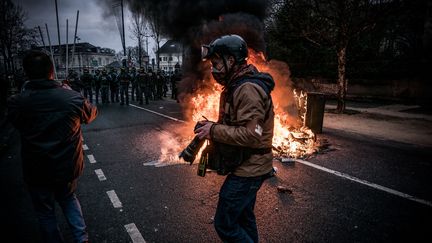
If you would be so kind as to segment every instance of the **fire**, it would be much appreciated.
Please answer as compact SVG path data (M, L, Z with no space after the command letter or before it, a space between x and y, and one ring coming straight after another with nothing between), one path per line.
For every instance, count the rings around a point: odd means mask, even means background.
M192 121L196 123L197 122L205 119L206 118L212 121L216 121L218 117L219 101L220 94L222 91L222 87L213 80L213 84L210 90L204 93L200 93L190 99L190 104L192 115Z
M272 93L275 115L273 144L275 157L303 158L315 152L315 134L308 128L303 125L305 117L307 97L305 93L294 91L291 85L289 69L286 63L275 61L267 62L263 54L250 49L249 54L248 63L254 65L259 71L269 73L274 79L276 83L275 89ZM188 131L192 131L192 128L197 122L207 118L212 121L216 121L218 116L220 94L223 88L210 76L209 80L203 81L211 84L207 90L200 90L193 94L186 105L188 111L191 115L191 120L187 122ZM183 134L181 141L164 138L164 142L168 140L171 142L162 144L160 160L168 159L174 162L178 162L178 159L173 158L172 154L179 154L182 149L186 147L189 141L193 138L193 134ZM171 146L170 150L164 147Z
M304 126L307 103L307 94L294 90L291 85L289 69L286 63L278 61L273 61L267 62L264 57L263 53L249 49L249 54L248 63L254 65L259 71L271 74L276 83L275 89L272 93L272 97L274 105L275 115L273 144L275 156L280 157L303 158L315 152L315 144L316 138L314 133L308 128Z

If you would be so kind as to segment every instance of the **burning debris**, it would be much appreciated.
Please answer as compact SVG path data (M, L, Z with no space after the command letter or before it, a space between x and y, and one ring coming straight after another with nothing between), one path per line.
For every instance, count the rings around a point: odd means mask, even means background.
M263 22L266 16L268 2L264 0L245 0L231 1L225 0L217 1L205 0L197 1L191 0L179 1L169 0L165 1L153 0L148 1L126 0L126 5L135 13L144 13L152 28L157 28L163 36L171 37L182 42L185 48L185 58L182 68L183 78L178 87L179 97L187 122L186 126L182 126L169 133L161 133L161 155L158 161L171 161L168 163L180 163L178 156L193 138L193 126L205 116L212 121L216 121L218 116L219 98L222 88L212 79L210 71L210 62L201 62L200 48L203 43L208 43L216 37L228 34L236 34L242 36L249 46L249 54L248 63L254 65L259 71L268 73L272 76L276 83L272 96L275 114L273 149L275 158L304 158L316 152L316 136L311 130L304 126L306 113L306 94L293 90L288 64L274 60L267 61L265 54L265 47Z

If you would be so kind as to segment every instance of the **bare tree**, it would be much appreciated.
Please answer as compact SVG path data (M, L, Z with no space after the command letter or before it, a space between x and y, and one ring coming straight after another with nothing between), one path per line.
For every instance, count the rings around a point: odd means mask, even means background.
M152 36L156 44L155 49L157 67L158 70L160 67L160 58L159 56L160 44L162 40L162 23L161 16L162 16L159 11L152 11L150 15L149 16L149 25L152 32Z
M144 11L142 8L137 10L132 13L132 34L133 34L132 38L137 40L138 53L137 54L139 66L142 67L142 58L143 54L142 51L142 47L143 41L147 33L146 33L148 29L147 26L147 22L144 17Z
M25 18L25 13L19 5L15 5L11 0L3 0L0 4L0 51L3 58L3 62L4 68L6 73L13 73L15 70L13 59L25 39L26 33L27 33L23 23Z

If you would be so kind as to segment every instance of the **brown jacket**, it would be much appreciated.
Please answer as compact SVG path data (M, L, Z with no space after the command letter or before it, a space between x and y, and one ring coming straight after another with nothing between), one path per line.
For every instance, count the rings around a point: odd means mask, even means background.
M218 123L212 127L211 136L214 141L222 143L258 149L271 148L273 135L274 117L273 107L270 96L266 92L259 84L251 82L244 82L237 87L232 96L232 102L229 102L229 87L225 88L221 95L220 115ZM247 160L242 163L233 173L238 176L249 177L260 176L270 172L272 169L272 151L265 154L254 154ZM259 73L254 66L250 65L244 67L228 85L232 86L244 79L260 79L267 87L269 92L274 88L274 82L270 75L263 73ZM229 117L229 122L222 118L227 116Z

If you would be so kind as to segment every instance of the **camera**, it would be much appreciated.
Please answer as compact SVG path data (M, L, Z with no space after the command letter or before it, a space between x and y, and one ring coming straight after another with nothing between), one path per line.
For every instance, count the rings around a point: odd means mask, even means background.
M194 137L194 138L186 148L179 154L179 158L183 158L183 159L191 164L192 164L195 159L197 154L204 143L205 141L205 139L201 139L197 136ZM197 123L195 126L194 130L198 129L199 127L203 126L203 124Z

